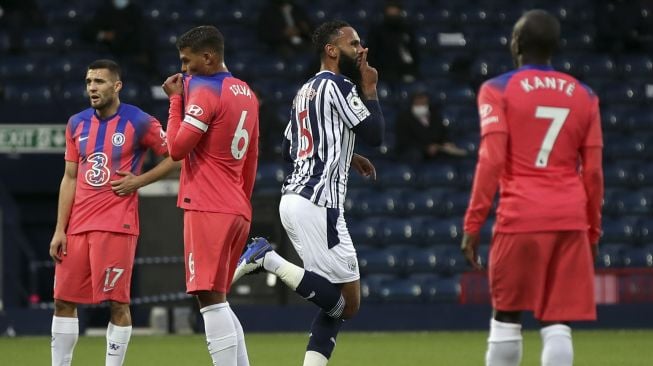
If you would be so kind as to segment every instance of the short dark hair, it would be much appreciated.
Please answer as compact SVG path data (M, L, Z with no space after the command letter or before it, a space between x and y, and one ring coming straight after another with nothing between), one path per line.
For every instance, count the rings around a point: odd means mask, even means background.
M122 72L120 67L115 61L108 59L99 59L90 63L87 67L87 71L90 70L101 69L105 69L109 70L111 74L113 74L119 81L121 78L121 74Z
M224 38L221 32L214 26L205 25L193 28L179 37L176 43L178 50L181 50L188 47L194 53L195 53L207 50L213 51L222 56L224 53Z
M324 53L324 47L334 39L338 35L338 31L342 28L347 27L352 27L349 23L340 20L336 20L323 23L315 30L312 36L312 40L315 50L320 57L322 57Z
M526 12L522 17L524 20L518 40L519 49L521 54L528 54L543 59L549 58L558 50L560 35L560 24L557 18L545 10L536 9Z

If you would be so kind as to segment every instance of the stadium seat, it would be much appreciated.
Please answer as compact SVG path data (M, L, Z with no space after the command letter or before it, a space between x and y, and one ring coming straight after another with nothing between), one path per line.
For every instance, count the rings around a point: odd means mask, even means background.
M4 87L4 95L6 102L14 104L22 104L36 106L53 103L53 92L49 85L45 84L21 83L16 84L6 84Z
M366 274L373 273L393 273L397 274L403 272L405 265L404 250L400 247L389 247L383 249L364 252L359 254L358 259L360 270Z
M427 217L423 218L417 217L412 220L420 221L416 226L421 226L424 242L430 245L435 244L458 244L462 234L460 226L461 224L460 219L453 219L445 220Z
M623 265L623 257L622 259L624 245L612 244L603 244L599 246L599 254L596 259L595 263L598 268L621 268Z
M433 163L431 164L422 164L417 171L419 185L426 188L437 186L445 186L449 187L454 186L458 183L458 171L453 165L438 163Z
M379 246L383 245L382 239L382 231L383 223L380 218L368 218L360 220L350 220L348 223L349 232L354 244L374 245Z
M601 120L603 129L608 132L624 133L630 131L631 127L628 117L632 110L632 107L619 106L621 107L613 107L603 108L601 111Z
M458 217L463 216L468 205L470 196L469 192L451 192L443 196L441 201L442 209L444 216L449 217Z
M409 165L403 164L394 164L390 165L382 166L377 167L377 180L379 184L386 188L399 188L401 187L406 188L415 185L417 177L413 170Z
M433 303L456 303L460 300L461 289L458 276L454 276L452 277L444 277L425 280L421 285L424 300Z
M422 290L420 284L410 279L396 279L394 280L389 280L385 282L380 286L379 291L380 299L385 302L412 302L419 301L422 294Z
M650 76L653 71L653 59L648 55L622 55L620 59L619 65L624 77L628 79L640 77L645 77Z
M578 66L580 74L589 79L596 77L609 77L617 73L617 68L613 59L607 55L598 55L593 54L582 57Z
M643 247L632 247L628 246L624 248L622 258L624 267L635 268L649 268L653 267L653 247L649 246Z
M420 231L421 233L420 221L408 219L391 218L384 219L381 233L382 239L385 243L391 244L396 243L418 243L421 239Z
M474 61L471 66L471 72L475 77L483 80L491 78L507 72L513 68L512 59L505 51L500 53L492 53L484 54ZM507 37L504 35L494 35L490 37L498 39L493 41L498 43L502 41ZM478 41L482 44L489 40L482 39Z
M405 194L403 207L405 213L412 216L417 215L439 215L442 213L441 206L442 197L449 191L445 188L433 188L431 189L410 191Z
M604 179L606 187L625 187L630 185L632 180L632 169L631 164L625 163L618 163L605 164L604 169Z
M366 301L381 301L380 290L382 285L387 282L396 278L396 276L392 274L369 274L361 276L361 294L362 298Z
M643 88L640 84L634 83L616 83L611 85L608 85L599 93L605 102L617 104L633 104L641 102L643 98Z
M632 183L634 187L643 188L648 188L653 187L653 163L642 162L642 163L633 166L632 175Z
M603 219L603 231L601 241L608 243L630 243L635 242L637 226L637 217L623 217L616 219Z
M411 274L420 273L434 273L447 271L445 259L447 256L447 252L445 247L441 246L424 248L410 247L406 249L405 256L406 272Z

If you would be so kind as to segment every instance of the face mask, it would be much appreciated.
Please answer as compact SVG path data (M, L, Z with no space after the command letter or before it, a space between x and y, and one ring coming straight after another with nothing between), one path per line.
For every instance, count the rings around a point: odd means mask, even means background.
M430 111L428 106L426 105L413 105L411 109L412 112L415 117L420 119L428 117Z
M126 8L129 4L129 0L113 0L113 5L118 9L122 9Z

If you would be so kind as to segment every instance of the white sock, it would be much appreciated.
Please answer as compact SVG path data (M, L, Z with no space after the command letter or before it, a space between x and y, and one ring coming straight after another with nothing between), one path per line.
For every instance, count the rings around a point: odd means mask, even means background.
M227 303L220 303L205 307L200 309L205 323L205 331L209 353L215 366L237 366L237 335L235 326Z
M325 356L318 352L312 351L306 351L303 366L326 366L328 362L328 360Z
M237 339L237 366L249 366L249 362L248 358L246 345L244 336L244 332L241 324L235 313L233 311L229 306L228 308L230 312L236 331Z
M106 351L106 366L120 366L123 364L130 339L132 331L132 326L117 326L110 322L107 328L106 338L107 342Z
M486 366L519 366L522 356L522 344L521 325L517 324L501 322L491 319L490 334L488 340L488 347L486 355Z
M263 262L263 266L267 272L271 272L278 276L281 281L283 282L294 291L298 286L302 279L305 271L304 269L289 262L274 251L266 252Z
M541 329L541 334L543 345L541 359L542 366L569 366L573 365L573 350L571 328L563 324L555 324Z
M79 324L77 318L63 317L53 316L51 331L52 336L51 345L51 350L52 366L67 366L71 365L74 348L78 339L79 331Z

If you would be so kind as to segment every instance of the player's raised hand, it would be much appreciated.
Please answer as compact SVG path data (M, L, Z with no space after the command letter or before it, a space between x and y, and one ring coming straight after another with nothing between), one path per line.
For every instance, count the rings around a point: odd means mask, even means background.
M116 175L123 177L119 179L110 182L113 192L120 196L124 196L132 193L142 186L139 177L135 175L128 171L116 171Z
M49 250L49 254L53 260L57 263L62 263L63 257L67 255L67 238L65 232L59 231L55 231L55 232L51 241Z
M371 179L376 180L376 171L374 165L366 158L358 154L353 154L351 162L351 166L360 174Z
M478 248L480 241L480 236L478 233L474 234L474 233L465 232L462 241L461 246L461 250L468 263L476 270L482 270L483 268L480 259L478 255Z
M167 96L169 97L173 95L183 95L183 77L181 73L176 74L172 75L166 79L166 80L162 85L162 87Z
M359 68L361 76L361 87L363 92L367 94L367 90L372 89L376 92L376 85L378 81L378 72L374 67L370 66L367 60L368 48L364 48L361 52L359 58Z

